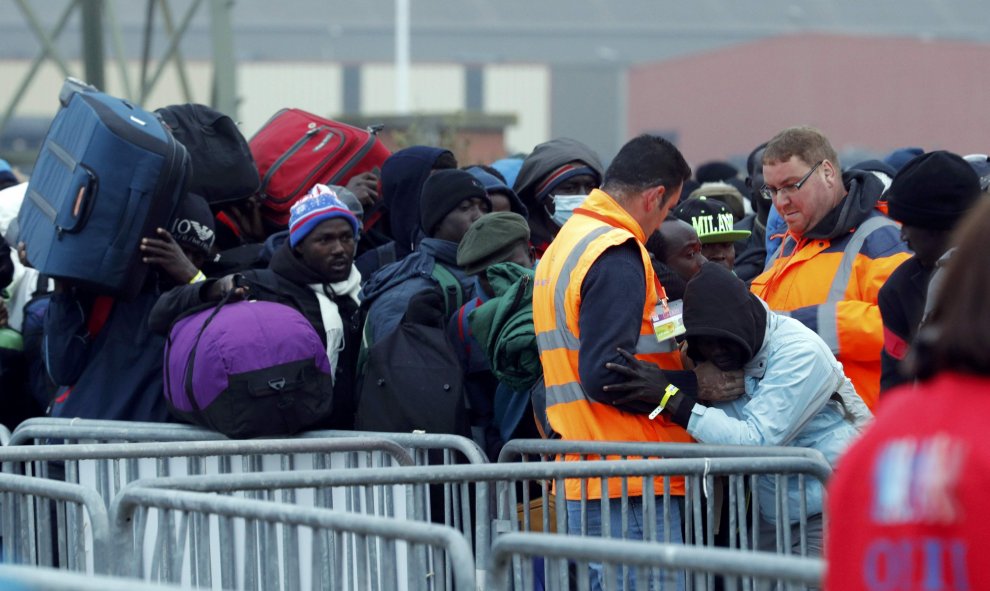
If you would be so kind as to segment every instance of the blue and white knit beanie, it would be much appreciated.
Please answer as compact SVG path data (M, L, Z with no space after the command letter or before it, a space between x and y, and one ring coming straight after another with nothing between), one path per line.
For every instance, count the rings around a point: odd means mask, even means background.
M303 198L293 205L290 211L289 232L290 245L295 248L307 235L322 222L334 218L343 218L351 224L356 239L359 229L359 222L355 216L330 187L322 184L317 184Z

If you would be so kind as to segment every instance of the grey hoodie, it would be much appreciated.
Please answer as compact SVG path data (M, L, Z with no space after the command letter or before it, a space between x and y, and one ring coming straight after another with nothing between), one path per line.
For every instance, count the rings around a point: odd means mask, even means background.
M545 177L559 167L570 162L579 161L595 170L601 179L604 169L600 160L593 150L579 141L569 138L558 138L538 145L525 160L516 179L513 189L527 208L530 214L531 240L542 252L551 241L556 233L556 225L548 217L543 206L536 202L536 188Z

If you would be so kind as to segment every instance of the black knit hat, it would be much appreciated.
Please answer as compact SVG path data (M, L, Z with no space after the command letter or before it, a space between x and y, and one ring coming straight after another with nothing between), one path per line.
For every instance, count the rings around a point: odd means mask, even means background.
M751 293L745 283L730 271L716 263L709 262L703 265L700 270L687 284L684 295L683 318L686 330L685 337L688 342L688 355L697 362L705 360L699 357L699 348L692 343L699 337L706 336L730 340L741 346L745 353L747 361L753 358L762 346L765 335L767 316L766 307L758 297Z
M695 179L702 184L710 182L723 182L731 178L737 178L739 170L729 163L722 161L711 161L700 165L695 172Z
M490 198L481 182L468 172L454 169L448 169L435 172L427 180L423 187L420 200L420 219L422 228L427 236L432 236L432 232L441 221L464 200L478 198L483 200L491 206Z
M980 192L979 179L971 166L961 156L945 151L933 151L919 156L911 160L897 173L887 193L890 217L908 226L937 230L950 230L975 202Z

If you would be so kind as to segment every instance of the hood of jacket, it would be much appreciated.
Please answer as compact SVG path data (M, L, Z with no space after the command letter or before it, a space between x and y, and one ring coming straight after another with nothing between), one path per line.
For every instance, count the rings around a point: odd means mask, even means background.
M510 203L511 211L528 219L528 210L516 193L503 181L479 167L474 166L467 169L469 173L481 182L487 192L499 192L505 194L508 198Z
M840 236L847 234L860 225L871 213L876 207L884 191L884 184L872 173L860 170L848 170L843 175L843 182L848 194L815 226L805 234L803 238L832 240Z
M442 153L450 153L447 149L425 146L413 146L396 152L383 163L381 173L382 197L382 205L387 211L391 236L396 244L396 257L401 259L413 251L421 233L419 204L422 188L429 176L433 166Z
M457 243L433 238L424 238L416 251L401 260L381 268L372 275L362 289L361 300L363 304L369 305L381 294L415 276L427 278L431 277L434 264L438 261L451 268L459 268L456 263Z
M691 347L692 338L704 336L728 339L740 344L747 353L746 361L751 360L761 349L766 333L767 309L759 298L750 292L743 281L717 263L705 263L694 278L688 281L684 295L683 318L686 330L685 335L689 343L688 353L695 361L699 361L697 347Z
M604 170L600 160L593 150L579 141L568 138L558 138L538 145L524 161L513 186L514 190L528 210L531 230L531 242L539 248L544 249L552 240L558 229L557 224L550 218L542 204L536 203L536 190L542 180L551 172L569 162L579 161L595 170L601 179Z
M487 268L488 277L496 296L473 310L469 316L471 331L484 348L493 373L499 381L516 391L527 391L543 375L533 322L532 290L535 271L512 263L498 263Z
M269 267L272 271L289 280L300 285L322 284L327 282L321 276L306 265L290 246L288 240L283 240L280 246L275 248Z

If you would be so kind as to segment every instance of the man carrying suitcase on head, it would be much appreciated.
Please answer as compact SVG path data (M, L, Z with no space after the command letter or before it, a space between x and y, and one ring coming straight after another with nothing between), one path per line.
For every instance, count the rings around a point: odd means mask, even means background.
M47 372L59 387L48 413L57 417L164 422L169 418L163 394L162 363L165 339L149 330L148 317L162 290L178 284L199 282L205 278L189 257L204 259L212 247L214 236L213 218L204 198L190 194L182 201L169 231L159 227L157 238L143 238L141 248L144 262L155 266L160 272L151 274L135 300L125 301L93 293L67 281L56 280L55 290L46 314L43 352Z

